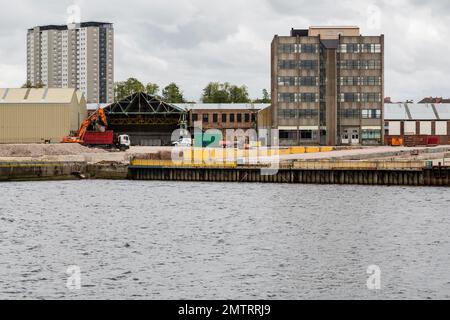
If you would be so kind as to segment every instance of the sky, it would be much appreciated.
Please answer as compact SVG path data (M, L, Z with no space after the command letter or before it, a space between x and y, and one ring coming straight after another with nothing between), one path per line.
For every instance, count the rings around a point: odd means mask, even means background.
M0 0L0 7L9 9L0 11L0 87L19 87L26 81L26 29L39 25L64 24L70 19L78 18L82 21L114 22L115 34L115 81L121 81L133 76L146 83L151 82L164 86L173 81L180 86L189 101L198 101L205 86L211 81L228 82L238 85L246 85L252 98L260 97L263 88L270 89L270 44L275 34L288 35L291 28L306 28L310 26L355 25L360 27L363 35L385 35L385 95L396 101L411 99L417 101L426 96L439 96L450 97L450 2L446 0L361 0L357 1L297 0L130 0L39 0Z

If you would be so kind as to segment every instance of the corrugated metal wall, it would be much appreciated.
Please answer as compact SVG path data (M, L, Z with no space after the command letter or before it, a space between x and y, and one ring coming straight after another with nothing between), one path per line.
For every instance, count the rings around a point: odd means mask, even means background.
M48 103L36 104L32 103L28 104L12 104L4 103L0 104L0 143L42 143L46 140L50 140L53 143L61 142L61 138L69 134L71 130L77 130L80 122L85 117L86 111L85 106L81 106L73 102L70 104L46 104Z

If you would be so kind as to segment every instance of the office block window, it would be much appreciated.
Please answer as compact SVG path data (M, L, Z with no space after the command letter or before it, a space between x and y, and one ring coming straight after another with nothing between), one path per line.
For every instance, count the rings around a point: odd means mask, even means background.
M227 114L223 113L222 116L222 123L225 123L227 120Z
M359 69L359 60L343 60L339 62L339 65L340 69L351 69L349 70L355 69Z
M229 121L233 123L235 122L235 114L230 114L229 117Z
M299 68L302 69L308 69L306 70L317 69L318 67L318 61L316 60L300 60L299 63Z
M213 116L213 122L216 123L218 122L218 114L214 113Z
M340 96L340 102L358 102L360 101L360 97L359 93L341 93Z
M305 140L309 140L313 139L313 130L300 130L300 139Z
M318 49L318 45L316 44L302 44L298 46L298 51L302 53L317 53Z
M299 109L298 112L298 117L301 118L317 118L318 116L318 110L314 109Z
M279 117L286 119L295 118L297 117L297 110L291 109L279 109L278 112Z
M278 85L281 86L295 86L296 84L296 77L292 77L282 76L283 77L278 77Z
M203 114L202 117L204 123L208 123L209 121L209 115L207 114Z
M381 53L381 44L361 44L361 52L366 53Z
M353 43L349 43L347 44L346 45L346 52L349 53L359 53L360 49L359 51L359 44Z
M378 77L371 76L367 77L361 77L361 85L370 86L376 86L381 85L381 77Z
M360 84L359 77L340 77L339 80L339 84L342 86L356 86Z
M278 96L278 101L281 102L295 102L295 94L293 93L279 93Z
M294 60L279 60L279 68L282 69L296 69L297 66L297 62Z
M281 53L295 53L296 48L295 44L279 44L278 48L278 52Z
M363 109L361 112L362 118L369 119L380 119L381 117L381 110L377 109Z
M250 122L250 114L246 113L244 116L245 123L246 122Z
M381 61L379 60L361 60L360 63L360 69L380 69L381 67Z
M381 53L381 44L363 44L350 43L346 44L340 44L338 48L338 52L343 53Z
M364 102L381 102L381 94L379 93L362 93L361 97L361 101Z
M357 109L342 109L340 112L341 117L344 118L349 118L358 119L359 117L359 110Z
M279 137L280 139L293 140L297 140L297 131L293 130L280 130L279 133Z
M372 139L381 139L381 130L371 129L363 129L361 135L362 139L367 139L365 140Z
M318 84L318 78L316 77L307 76L303 77L299 77L299 85L302 86L317 86Z
M192 121L195 121L193 122L198 121L198 114L194 113L193 115L192 113Z
M237 122L240 123L242 122L242 114L238 113L237 116Z
M317 94L315 93L302 93L298 94L298 101L301 102L318 102L317 98Z

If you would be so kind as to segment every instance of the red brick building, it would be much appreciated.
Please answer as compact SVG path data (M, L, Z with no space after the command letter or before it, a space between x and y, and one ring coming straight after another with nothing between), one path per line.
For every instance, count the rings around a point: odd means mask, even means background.
M450 104L441 104L437 105L424 103L415 104L407 103L398 103L393 104L385 104L384 110L385 132L385 145L397 144L395 141L401 141L402 144L411 146L416 145L429 145L431 144L450 145Z

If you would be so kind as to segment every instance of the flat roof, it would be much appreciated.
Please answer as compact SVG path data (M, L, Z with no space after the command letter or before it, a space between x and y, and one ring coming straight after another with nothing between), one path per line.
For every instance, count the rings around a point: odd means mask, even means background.
M312 26L308 28L311 29L359 29L359 27L357 26Z
M51 30L68 30L68 25L44 25L40 26L36 26L27 30L32 31L36 28L38 28L42 31ZM91 21L87 22L76 23L74 24L80 27L80 28L89 27L99 27L105 25L112 25L112 23L106 22L98 22Z
M428 120L430 121L435 120L439 120L450 121L450 104L445 103L439 104L415 103L384 103L384 119L388 121L391 120L407 120L413 121Z
M174 105L187 111L190 110L253 110L257 111L262 110L271 106L271 103L176 103Z

